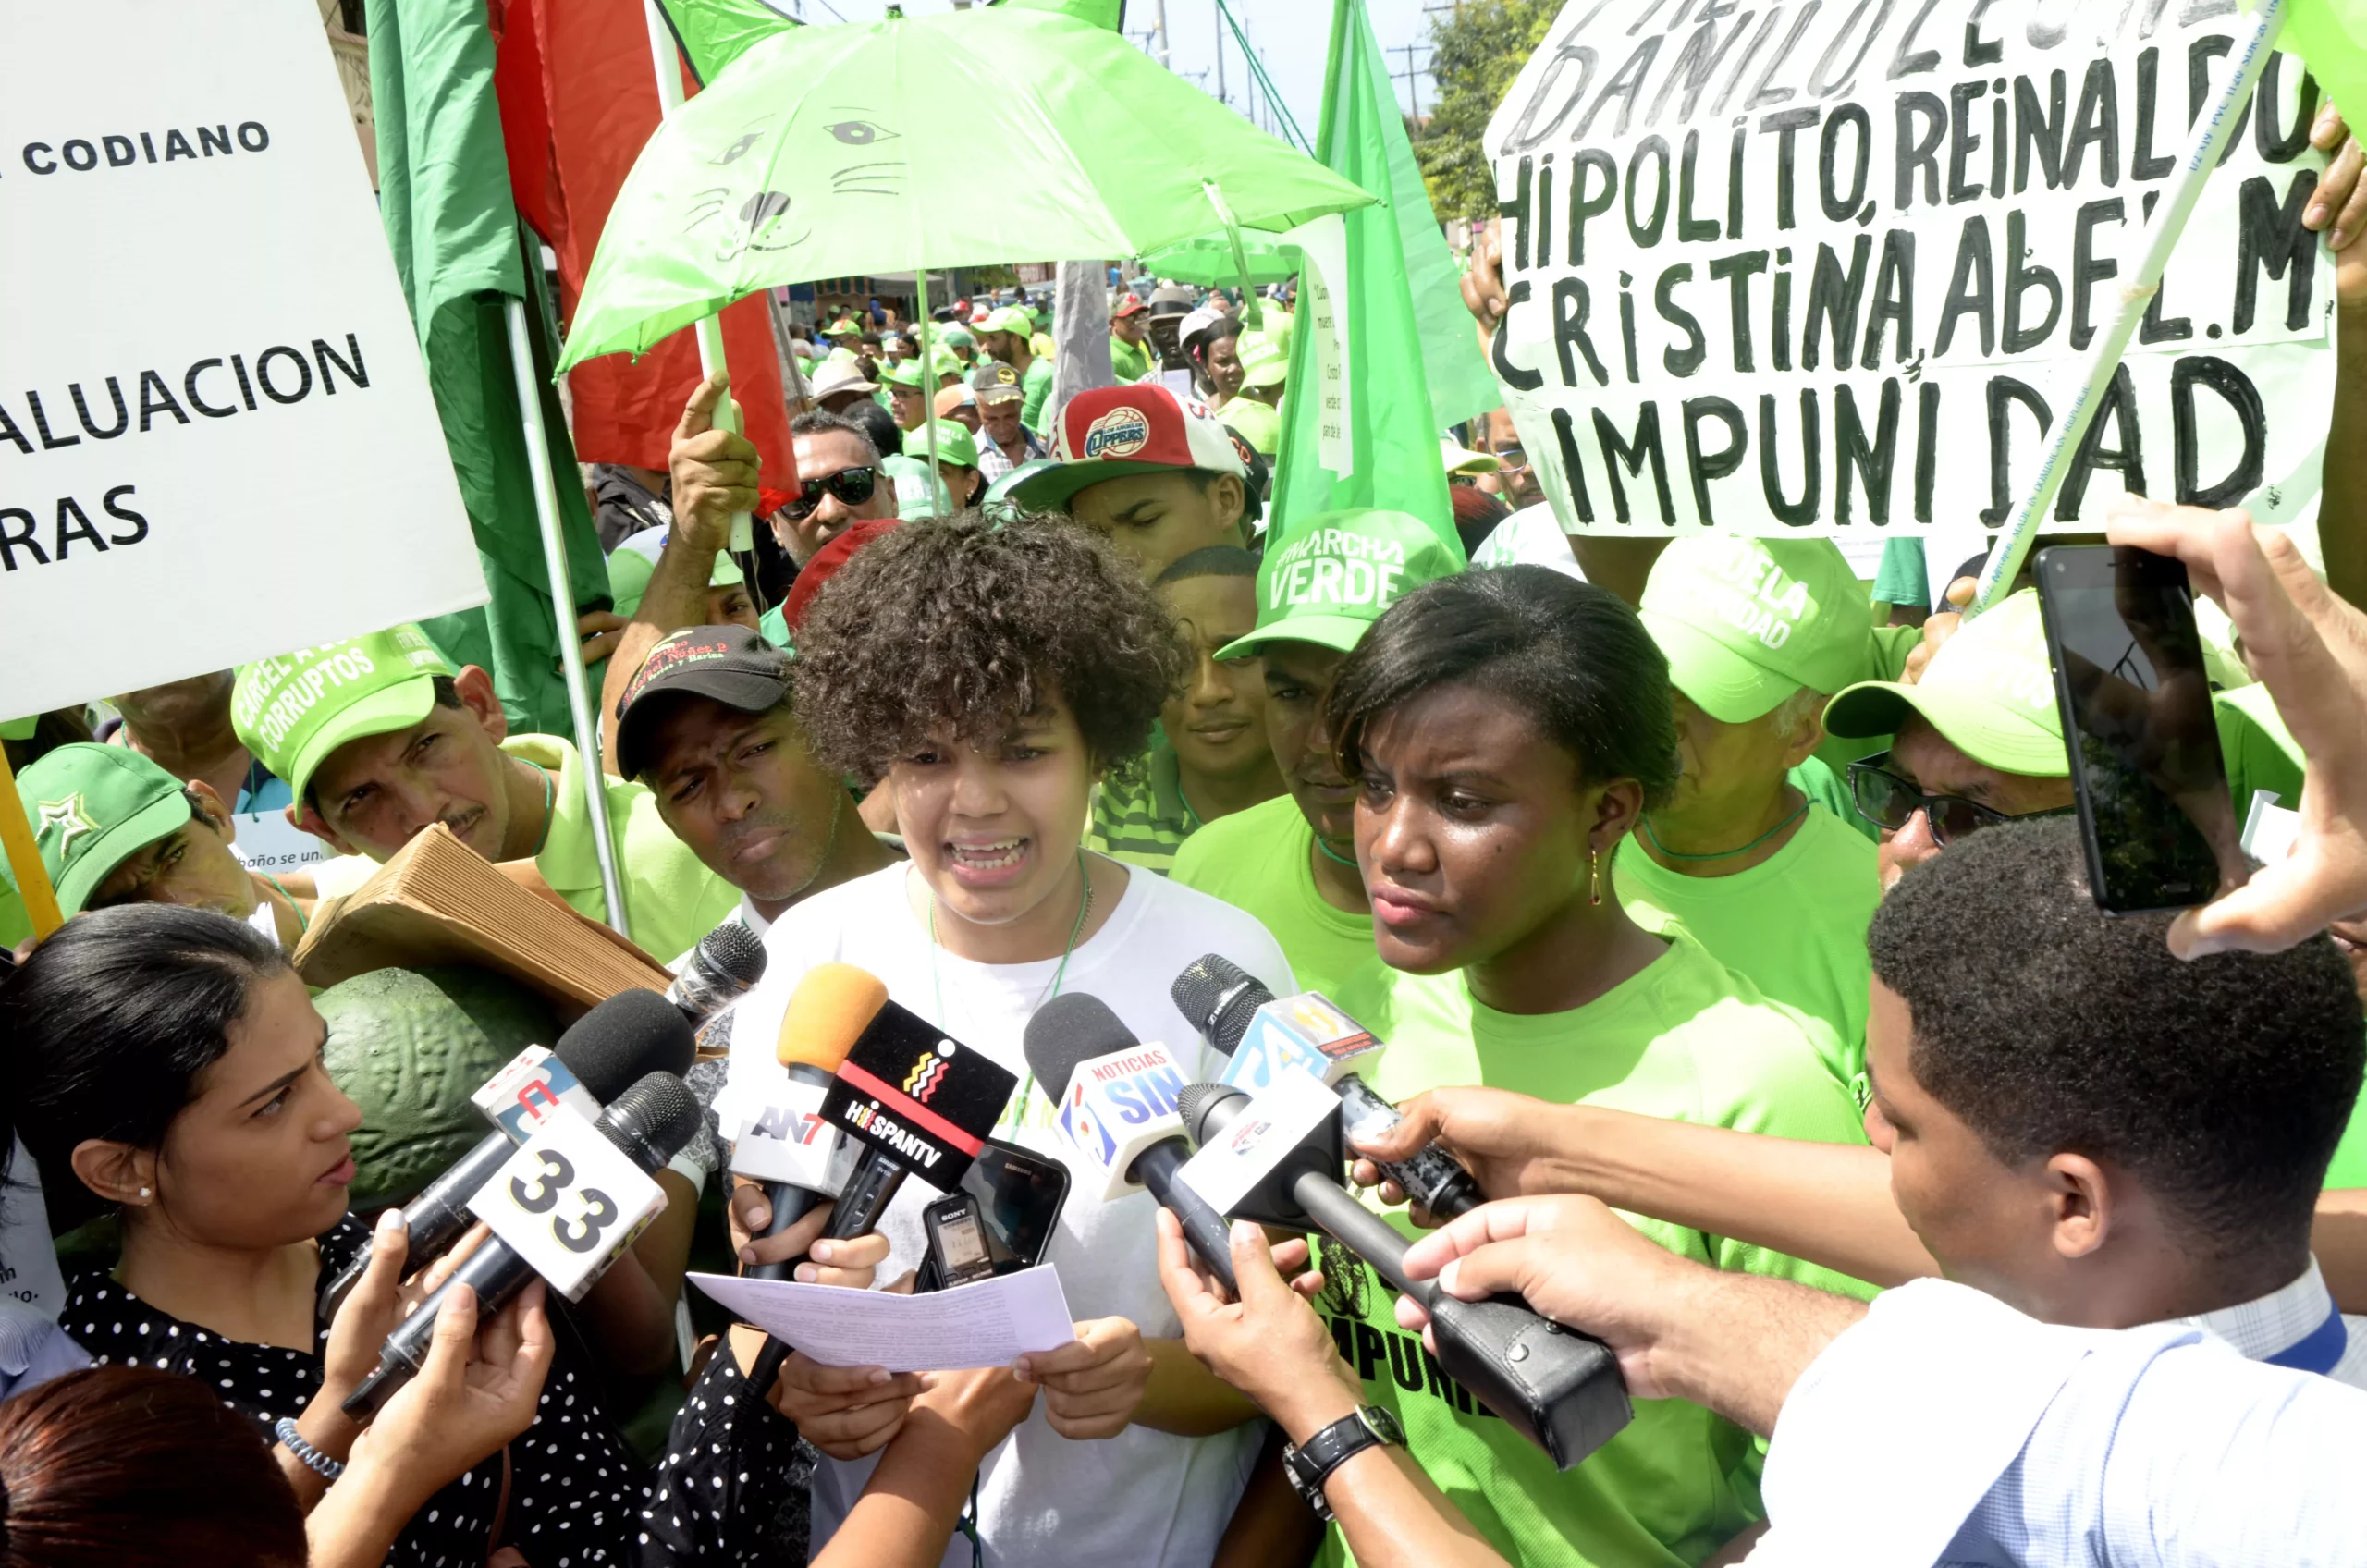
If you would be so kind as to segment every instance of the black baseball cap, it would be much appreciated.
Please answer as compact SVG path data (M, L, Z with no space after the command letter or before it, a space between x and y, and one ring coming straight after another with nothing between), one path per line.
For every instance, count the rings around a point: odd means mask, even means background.
M767 643L758 632L739 625L689 627L668 635L651 649L618 704L617 753L623 777L636 780L655 760L644 753L657 717L668 704L656 699L678 693L705 696L748 714L763 713L779 704L788 695L792 655Z

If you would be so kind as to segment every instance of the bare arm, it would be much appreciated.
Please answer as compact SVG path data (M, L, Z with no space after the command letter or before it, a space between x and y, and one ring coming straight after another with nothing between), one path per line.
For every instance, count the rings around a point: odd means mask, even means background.
M713 416L730 383L719 374L703 382L682 411L669 456L670 491L675 521L638 606L607 662L601 696L602 751L614 771L616 707L652 647L669 632L706 621L706 594L717 553L727 545L731 514L754 508L757 498L758 451L744 436L713 427Z
M1013 1378L1008 1369L999 1367L972 1372L936 1374L928 1391L914 1402L910 1417L889 1447L843 1525L813 1562L813 1568L936 1568L952 1534L984 1456L1029 1412L1036 1389Z
M2367 181L2361 181L2361 150L2330 104L2312 127L2312 145L2335 153L2303 220L2305 228L2324 232L2335 255L2337 315L2336 325L2336 381L2326 450L2331 454L2357 454L2367 440L2367 248L2356 244L2361 230L2367 228ZM2367 605L2367 476L2354 460L2337 460L2325 464L2318 529L2329 586L2353 605Z
M1264 1446L1216 1552L1210 1568L1306 1568L1322 1541L1323 1525L1287 1481L1282 1464L1282 1450L1287 1437L1278 1428L1269 1427Z
M1900 1216L1890 1194L1887 1159L1872 1147L1785 1139L1579 1105L1550 1104L1498 1089L1444 1089L1420 1095L1402 1107L1405 1119L1387 1138L1359 1145L1361 1151L1401 1159L1434 1138L1464 1161L1490 1197L1581 1193L1616 1207L1780 1252L1884 1287L1939 1273L1937 1265ZM1359 1161L1358 1180L1378 1180L1378 1169Z
M2349 1313L2367 1313L2367 1190L2343 1189L2320 1194L2311 1243L2331 1293L2340 1309Z

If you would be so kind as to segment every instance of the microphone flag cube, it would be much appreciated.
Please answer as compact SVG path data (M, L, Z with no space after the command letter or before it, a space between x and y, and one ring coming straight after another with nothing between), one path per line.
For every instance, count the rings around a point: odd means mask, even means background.
M900 1005L889 1002L876 1015L841 1064L824 1098L822 1115L828 1124L912 1170L940 1191L950 1191L967 1170L996 1125L1018 1084L1017 1076L981 1052L960 1044Z
M530 1046L497 1072L472 1098L472 1104L515 1144L523 1145L559 1107L565 1106L588 1122L596 1121L604 1108L556 1054L543 1046Z
M1275 999L1259 1007L1219 1081L1255 1096L1272 1086L1289 1071L1306 1072L1331 1085L1360 1061L1385 1049L1384 1044L1318 992L1308 991Z
M1056 1118L1065 1136L1090 1170L1083 1184L1098 1190L1104 1202L1143 1189L1128 1173L1142 1152L1166 1138L1184 1136L1176 1099L1187 1080L1184 1071L1162 1043L1149 1042L1082 1061L1074 1070Z

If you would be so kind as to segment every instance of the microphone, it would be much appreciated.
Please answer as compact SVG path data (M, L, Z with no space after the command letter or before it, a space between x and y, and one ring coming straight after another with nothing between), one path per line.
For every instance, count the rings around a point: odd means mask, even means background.
M680 1011L655 991L635 989L620 992L594 1007L561 1035L552 1053L594 1100L594 1110L652 1072L680 1074L690 1069L694 1056L693 1035ZM448 1248L473 1221L467 1204L506 1162L533 1128L499 1121L498 1127L416 1195L402 1210L408 1240L404 1268L411 1273ZM367 1267L366 1252L339 1273L321 1297L321 1322L329 1323ZM495 1076L497 1084L511 1072L514 1062Z
M825 1237L844 1240L874 1231L907 1175L918 1172L940 1192L952 1192L993 1131L1018 1084L1016 1076L983 1053L962 1045L891 999L881 1004L848 1051L823 1099L824 1122L865 1147L835 1204Z
M1395 1290L1417 1300L1429 1312L1441 1366L1511 1427L1566 1470L1600 1447L1632 1420L1632 1406L1613 1354L1600 1341L1545 1320L1515 1295L1467 1304L1441 1290L1435 1280L1414 1282L1403 1269L1408 1241L1341 1186L1335 1174L1342 1161L1339 1101L1309 1076L1291 1074L1256 1100L1226 1084L1193 1084L1179 1095L1180 1114L1200 1147L1182 1177L1208 1202L1231 1216L1294 1229L1319 1228L1368 1264Z
M427 1358L438 1313L454 1286L466 1283L475 1291L483 1321L508 1305L536 1273L534 1266L499 1237L489 1237L386 1340L377 1366L341 1404L346 1415L364 1422L415 1376ZM699 1132L704 1117L694 1097L677 1074L653 1071L618 1095L593 1126L646 1177L660 1170ZM640 1227L619 1223L610 1228L603 1255L580 1282L577 1294L629 1246ZM619 1217L616 1202L587 1188L582 1190L586 1200L597 1197L611 1221ZM579 1244L571 1240L561 1243L573 1251ZM676 1025L688 1030L677 1012Z
M1186 1238L1204 1264L1233 1291L1228 1229L1224 1218L1176 1178L1191 1153L1177 1101L1185 1075L1163 1044L1143 1044L1103 1001L1086 993L1065 993L1048 1001L1024 1026L1024 1049L1029 1067L1058 1108L1057 1120L1066 1140L1101 1184L1104 1202L1144 1189L1179 1218Z
M1334 1087L1343 1103L1344 1130L1350 1138L1367 1142L1404 1121L1394 1106L1366 1083L1354 1065L1376 1058L1386 1046L1317 991L1278 999L1261 983L1219 954L1208 954L1179 974L1170 992L1180 1011L1202 1028L1210 1043L1231 1059L1219 1081L1254 1094L1272 1084L1282 1072L1302 1068ZM1485 1195L1470 1174L1447 1152L1432 1142L1404 1161L1374 1162L1416 1204L1444 1221L1484 1203Z
M759 937L744 925L733 923L717 925L696 944L665 994L695 1030L739 999L763 977L768 958Z
M763 1235L769 1237L787 1230L822 1201L838 1197L848 1174L838 1157L844 1143L840 1133L822 1119L823 1105L840 1068L865 1028L888 1003L887 986L874 975L853 965L828 962L808 972L790 997L779 1034L775 1057L786 1074L787 1084L752 1091L741 1100L747 1116L733 1143L732 1173L762 1181L772 1215ZM785 1261L750 1266L748 1278L788 1280L793 1264Z

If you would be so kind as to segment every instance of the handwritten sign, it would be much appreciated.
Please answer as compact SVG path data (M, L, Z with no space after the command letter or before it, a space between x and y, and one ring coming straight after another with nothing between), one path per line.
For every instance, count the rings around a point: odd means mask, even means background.
M1846 537L1995 526L2037 469L2045 433L2076 387L2081 354L2111 317L2193 118L2208 104L2241 23L2234 0L2079 6L2061 0L1865 0L1852 5L1752 5L1744 0L1570 0L1490 123L1510 309L1492 352L1514 419L1564 531L1659 536L1691 529ZM2091 529L2123 490L2290 518L2314 495L2333 378L2331 263L2301 223L2324 161L2307 143L2320 95L2295 59L2274 58L2196 212L2051 514L2052 527Z

